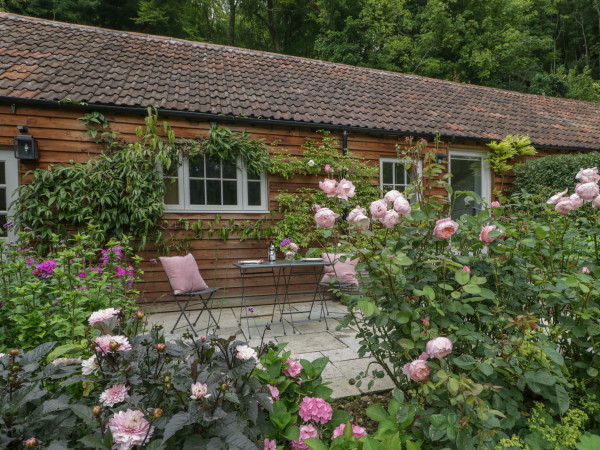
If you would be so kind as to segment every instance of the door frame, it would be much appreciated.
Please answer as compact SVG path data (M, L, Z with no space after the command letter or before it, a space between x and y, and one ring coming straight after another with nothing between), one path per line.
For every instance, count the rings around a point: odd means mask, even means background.
M7 219L8 219L14 214L15 210L9 206L17 199L16 195L19 184L19 161L14 156L14 150L9 147L0 147L0 161L5 161L5 184L0 185L0 187L6 187ZM16 235L13 230L7 230L7 236L0 236L0 239L14 239Z
M492 199L492 174L490 165L486 158L489 157L489 152L484 150L476 150L460 148L449 148L448 153L448 173L451 174L452 156L467 157L479 157L482 159L481 184L481 196L484 203L490 206ZM452 187L452 178L449 178L450 184Z

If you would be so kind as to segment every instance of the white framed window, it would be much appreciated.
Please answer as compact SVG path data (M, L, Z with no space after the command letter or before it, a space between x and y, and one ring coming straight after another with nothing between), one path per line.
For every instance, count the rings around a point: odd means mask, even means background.
M163 176L166 186L165 198L166 210L172 212L236 212L240 211L262 213L268 212L267 197L267 183L265 174L256 175L248 172L245 168L242 161L238 159L237 164L211 158L205 155L201 155L190 159L186 158L179 164L174 163L169 170L163 172Z
M380 187L383 194L391 190L396 190L400 192L406 192L408 188L415 185L417 180L414 176L421 177L422 171L422 163L420 160L415 162L405 159L380 157Z
M480 195L482 199L485 203L490 204L491 200L491 170L489 164L486 160L488 157L488 152L484 151L461 149L449 149L448 171L451 174L450 183L454 191L472 191ZM463 196L456 198L452 214L452 218L456 219L464 214L475 215L482 210L483 205L473 201L466 204Z
M15 236L12 230L5 230L3 226L7 223L14 212L10 208L11 204L16 198L16 192L19 182L18 165L18 161L14 156L14 149L0 148L0 239L5 238L13 239Z

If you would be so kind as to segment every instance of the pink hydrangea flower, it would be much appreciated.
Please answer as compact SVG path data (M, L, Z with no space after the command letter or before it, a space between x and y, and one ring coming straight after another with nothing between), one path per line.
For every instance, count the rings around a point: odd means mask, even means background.
M429 357L441 359L451 353L453 346L452 342L448 338L444 337L438 337L426 343L426 352Z
M346 200L350 198L355 196L355 186L349 181L343 178L339 183L337 187L337 194L339 199Z
M321 208L315 215L315 219L318 227L328 228L332 228L334 226L336 218L340 216L328 208Z
M127 391L128 389L123 383L118 385L114 385L101 393L99 399L103 406L111 407L118 403L122 402L130 396Z
M406 375L411 379L415 381L419 382L427 380L431 369L427 365L427 353L422 353L420 357L416 360L411 362L404 365L402 371Z
M590 182L597 183L600 181L600 175L598 175L598 171L597 167L593 167L595 168L580 169L578 173L576 174L575 178L579 180L582 183L586 183Z
M209 397L207 384L203 384L199 382L195 382L197 383L192 384L190 390L191 388L191 394L190 398L195 400L199 400L202 398L207 398Z
M278 400L280 399L279 396L280 393L277 387L269 384L267 384L267 386L270 392L272 398L271 402L274 400Z
M360 206L356 206L353 210L351 210L346 219L349 222L354 222L356 217L360 215L366 215L366 210Z
M397 198L402 197L402 193L396 190L391 190L385 194L384 199L388 204L393 204Z
M586 274L590 274L590 269L587 267L583 267L582 269L582 273Z
M374 219L378 219L382 218L385 214L387 210L387 204L385 200L378 200L371 203L369 208L372 216Z
M292 450L309 450L309 448L304 442L305 439L310 438L319 438L319 434L314 426L310 424L305 425L299 425L300 432L299 441L291 441L290 444Z
M386 228L390 228L394 226L398 223L398 220L399 216L397 212L393 210L387 210L383 217L379 219L382 225L386 227Z
M410 204L407 199L406 200L403 196L399 196L401 197L396 198L393 204L393 209L400 214L405 215L409 214L411 212L411 208Z
M337 195L336 181L331 179L323 179L325 180L319 182L319 186L327 195L327 197L333 197Z
M589 182L585 183L581 183L576 186L575 190L578 195L582 199L587 202L592 201L594 197L599 196L600 188L596 182Z
M559 212L559 214L564 215L566 215L575 208L570 198L561 198L555 205L555 210Z
M497 229L496 225L490 225L483 227L483 228L480 233L480 240L484 242L487 246L497 238L498 237L490 237L489 234L492 230L493 231L497 230ZM503 230L498 230L501 234Z
M567 194L568 190L569 189L565 189L565 190L556 194L549 199L547 200L547 204L551 204L555 205Z
M276 450L276 441L274 440L264 439L264 450Z
M96 338L94 342L96 343L96 352L103 352L104 354L113 353L110 347L111 342L116 342L118 345L116 351L126 351L131 350L131 346L126 336L119 335L115 336L107 335L103 335Z
M352 433L354 437L359 438L366 435L367 433L365 429L357 425L353 424L352 425ZM345 429L345 424L343 423L336 427L333 432L332 439L332 440L342 435Z
M436 221L436 225L434 229L433 233L438 239L442 240L447 239L453 235L457 231L459 224L450 218L445 218Z
M150 441L154 431L154 427L144 418L144 414L140 411L127 409L127 411L121 411L115 414L108 422L108 427L110 428L113 438L113 449L120 450L129 450L133 448L137 445L143 445Z
M318 397L304 397L300 404L299 415L305 422L312 420L319 423L324 424L331 420L333 411L331 405L323 399Z
M236 357L241 360L246 360L253 359L257 362L258 362L258 358L257 353L254 349L247 345L240 345L236 346L236 353L237 351Z
M301 372L303 368L300 362L295 359L291 358L289 358L286 362L289 366L289 368L283 369L282 372L285 375L292 378L295 378L299 377Z
M599 194L592 202L592 206L595 208L600 208L600 196Z
M102 322L111 318L118 314L119 310L114 308L109 308L107 309L99 310L92 313L88 320L89 325L93 325L98 322Z
M584 205L584 201L577 193L573 193L569 198L571 201L574 207L574 208L578 208Z

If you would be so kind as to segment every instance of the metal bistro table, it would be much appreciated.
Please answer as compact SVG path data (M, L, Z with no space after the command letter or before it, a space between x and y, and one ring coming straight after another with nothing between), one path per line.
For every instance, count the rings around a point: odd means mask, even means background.
M293 315L303 313L302 311L291 311L290 295L313 294L313 304L316 298L319 282L322 275L323 267L332 265L330 261L325 261L320 258L307 258L300 260L287 261L283 260L271 262L267 261L259 263L255 262L245 263L240 261L232 264L240 270L242 289L242 301L238 325L242 326L242 319L246 319L248 330L248 338L250 338L250 328L263 326L265 325L250 325L249 318L271 317L270 324L274 324L275 307L279 307L280 321L285 335L284 315L289 315L293 332L296 332ZM248 277L258 276L271 273L275 290L274 295L267 295L247 296L245 284ZM292 276L313 275L315 290L290 293L290 284ZM247 308L251 306L248 302L261 299L274 299L273 308L271 314L249 314ZM280 296L280 286L284 292Z

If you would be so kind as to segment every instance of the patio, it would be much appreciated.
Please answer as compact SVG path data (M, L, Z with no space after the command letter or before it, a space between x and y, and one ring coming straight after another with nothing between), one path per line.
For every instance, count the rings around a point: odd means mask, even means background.
M364 380L360 387L348 384L348 380L354 377L361 371L365 371L372 358L358 356L359 345L354 327L337 330L339 319L345 314L345 308L339 301L327 301L329 311L328 322L329 330L326 329L325 322L316 320L306 321L311 302L292 303L292 309L299 313L293 315L297 333L292 333L292 325L288 317L284 318L285 328L278 322L280 316L276 310L273 326L265 332L265 340L277 343L287 343L286 349L291 351L293 358L311 360L324 356L328 357L330 361L322 375L323 379L333 390L332 398L339 398L392 389L394 385L389 378L377 379L371 389L366 388L369 380ZM223 337L239 334L238 338L245 341L248 334L246 320L242 322L243 331L238 325L238 318L240 314L240 307L212 309L213 314L221 327L215 333ZM156 307L149 315L150 323L163 325L167 340L171 340L181 336L190 327L180 325L173 335L170 332L180 312L162 312ZM267 318L257 318L251 330L250 346L259 346ZM209 315L204 312L196 327L199 335L205 334ZM271 313L272 305L255 306L255 315ZM198 311L191 310L190 317L196 319ZM208 333L214 332L214 325L212 325ZM313 315L317 309L316 304Z

